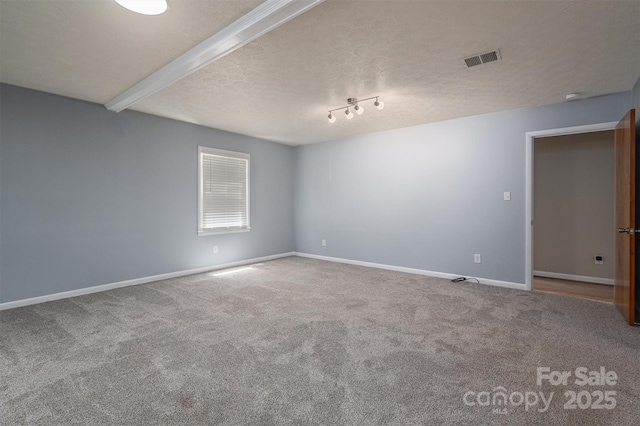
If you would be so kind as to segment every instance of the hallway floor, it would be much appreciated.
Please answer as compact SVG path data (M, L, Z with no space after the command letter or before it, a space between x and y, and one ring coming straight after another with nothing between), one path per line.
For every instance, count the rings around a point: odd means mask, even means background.
M547 278L535 276L533 284L533 290L538 292L569 296L586 299L595 300L613 303L613 286L611 285L590 283L574 281Z

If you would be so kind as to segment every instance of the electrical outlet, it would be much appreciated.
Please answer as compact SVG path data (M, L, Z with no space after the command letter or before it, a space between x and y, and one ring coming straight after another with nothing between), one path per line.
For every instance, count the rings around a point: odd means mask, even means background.
M322 246L326 246L327 244L325 239L324 239L321 241L322 245Z
M604 259L602 255L596 255L595 254L594 259L595 264L604 264Z
M477 264L481 263L481 255L479 254L474 254L474 263L479 263Z
M509 192L504 192L503 197L504 197L504 201L510 201L511 199L511 193Z
M214 254L218 254L218 246L216 245L217 246L213 246L213 252Z

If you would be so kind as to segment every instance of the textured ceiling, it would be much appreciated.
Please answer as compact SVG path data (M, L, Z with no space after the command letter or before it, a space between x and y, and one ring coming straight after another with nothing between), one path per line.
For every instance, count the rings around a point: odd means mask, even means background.
M294 145L502 110L561 102L569 92L581 92L587 97L630 90L640 74L640 1L485 1L329 0L225 57L135 105L131 109ZM78 1L1 1L0 79L4 82L102 103L108 100L256 6L259 1L171 1L168 13L152 18L131 14L108 0ZM334 125L326 121L327 110L345 105L347 97L365 97L380 95L386 106L381 112L366 102L364 114L347 121L339 111ZM503 60L467 69L462 58L498 48Z
M169 10L160 16L144 16L128 11L111 0L0 0L0 81L15 85L100 103L106 102L259 5L262 0L169 0Z

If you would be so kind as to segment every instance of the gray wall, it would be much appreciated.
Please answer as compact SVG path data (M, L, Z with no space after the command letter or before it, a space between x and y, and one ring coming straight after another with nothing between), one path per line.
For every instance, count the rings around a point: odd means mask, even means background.
M602 278L613 279L614 253L614 138L613 131L606 131L535 139L534 148L534 263L534 270L539 271ZM604 256L604 264L595 264L594 257L596 254Z
M507 111L364 135L297 148L296 225L297 250L307 253L521 283L525 283L525 132L613 121L618 121L632 105L631 91L574 102ZM482 264L473 264L473 253L482 254ZM512 201L503 201L503 191L511 191ZM321 247L321 239L327 239L327 247Z
M131 111L116 114L105 110L103 106L0 84L0 303L120 281L297 250L302 252L524 283L524 133L528 131L618 120L634 101L639 109L640 88L637 83L633 95L629 92L575 102L496 113L366 135L295 148ZM251 206L252 232L197 238L197 145L249 152L252 156ZM512 191L512 202L502 202L502 191ZM483 264L473 264L473 252L483 254ZM213 255L211 246L218 245L221 253ZM319 244L324 237L329 246Z
M293 251L295 244L293 221L294 148L265 141L135 112L112 113L99 105L2 84L1 89L0 153L0 226L0 301L5 302L120 281ZM251 232L201 237L197 236L197 145L247 152L251 154ZM219 245L219 254L213 255L212 245Z

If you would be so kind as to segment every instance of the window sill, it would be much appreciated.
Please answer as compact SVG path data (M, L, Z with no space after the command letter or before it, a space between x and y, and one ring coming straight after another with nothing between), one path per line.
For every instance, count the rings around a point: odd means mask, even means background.
M224 230L198 230L198 236L202 236L217 235L235 233L241 233L248 232L252 229L250 228L245 228L247 229Z

